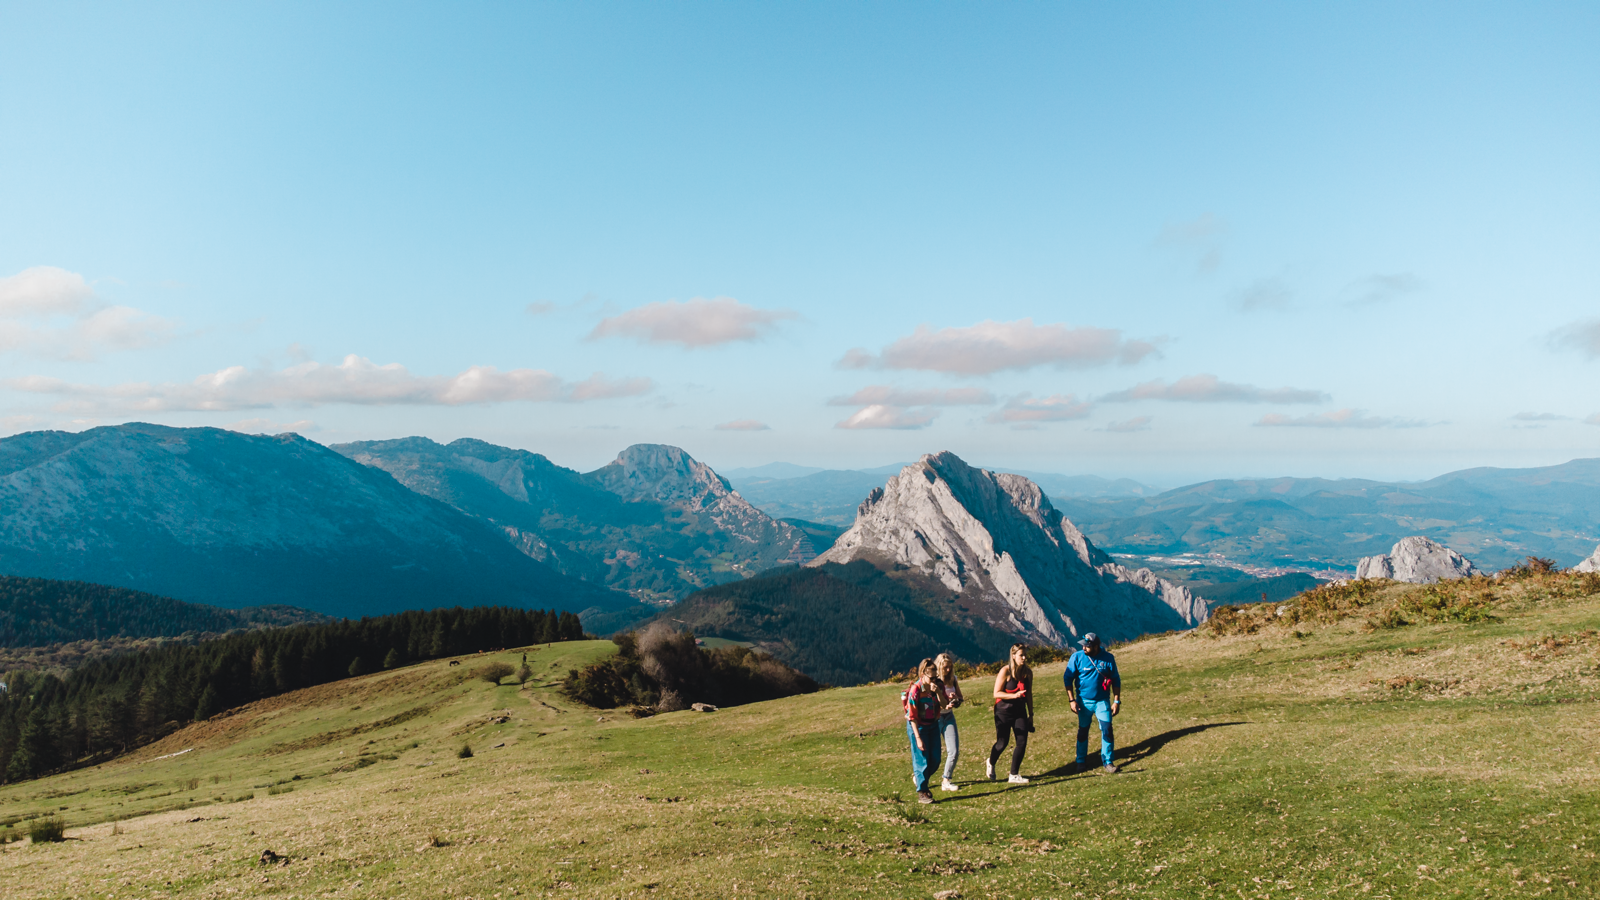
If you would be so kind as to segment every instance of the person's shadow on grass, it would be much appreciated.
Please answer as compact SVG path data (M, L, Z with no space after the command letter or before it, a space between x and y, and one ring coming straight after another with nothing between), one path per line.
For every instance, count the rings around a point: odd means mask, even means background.
M1005 782L1003 774L996 782L980 781L965 782L966 787L992 786L991 790L941 797L939 803L973 801L1011 791L1031 789L1057 783L1074 775L1098 774L1098 764L1092 765L1085 771L1078 771L1075 763L1068 763L1031 777L1031 783L1026 785L1010 785ZM1243 721L1209 723L1168 731L1148 738L1128 747L1117 749L1114 759L1124 766L1149 758L1174 740L1214 728L1250 724ZM1091 760L1099 760L1098 745L1091 741Z
M1114 760L1122 766L1142 761L1157 753L1169 743L1177 739L1218 727L1224 727L1249 724L1241 721L1207 723L1168 731L1147 738L1133 745L1116 749ZM1063 777L1073 774L1076 769L1076 763L1066 763L1040 775L1044 777ZM1097 743L1091 736L1090 760L1099 760L1099 755Z

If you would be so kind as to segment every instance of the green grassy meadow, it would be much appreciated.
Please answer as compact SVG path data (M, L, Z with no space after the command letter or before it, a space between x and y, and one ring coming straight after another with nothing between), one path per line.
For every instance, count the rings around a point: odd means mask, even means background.
M963 897L1592 897L1600 873L1600 591L1582 579L1555 575L1480 589L1473 614L1439 613L1415 587L1390 587L1349 616L1279 615L1269 606L1225 636L1191 631L1118 647L1126 704L1117 722L1121 775L1067 775L1075 738L1056 663L1037 671L1038 728L1022 771L1034 781L1016 788L980 779L993 729L989 711L976 702L961 709L960 790L930 807L914 804L897 685L853 687L711 713L679 712L642 720L572 705L554 687L566 670L612 651L609 641L529 647L530 683L490 686L469 673L487 660L519 664L522 650L432 662L283 695L199 724L110 764L0 789L0 822L48 813L66 821L66 842L0 847L0 895L7 897L929 897L954 889ZM987 678L963 682L969 697L987 697ZM263 849L289 861L261 866Z

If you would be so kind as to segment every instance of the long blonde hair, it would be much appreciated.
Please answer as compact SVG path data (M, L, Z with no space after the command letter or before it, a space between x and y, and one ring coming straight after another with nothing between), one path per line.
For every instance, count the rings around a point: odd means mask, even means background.
M948 652L942 652L934 658L934 673L941 681L945 680L944 676L940 675L940 665L947 667L949 676L949 681L955 681L955 664L953 656Z
M919 663L918 670L918 680L920 681L924 676L928 676L935 687L942 689L943 682L939 675L937 667L934 660L930 658L925 658Z

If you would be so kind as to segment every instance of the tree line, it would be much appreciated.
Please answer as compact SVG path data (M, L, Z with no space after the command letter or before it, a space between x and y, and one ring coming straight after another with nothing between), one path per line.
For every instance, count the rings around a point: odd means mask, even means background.
M0 696L0 780L14 782L73 767L98 763L235 706L294 690L409 663L503 647L584 639L582 624L574 613L497 607L456 608L233 633L196 645L173 645L90 662L61 677L48 673L8 672Z
M37 647L59 643L125 638L175 637L189 633L221 633L244 628L278 626L327 621L327 616L289 606L268 606L234 610L180 601L135 590L82 582L0 575L0 647Z

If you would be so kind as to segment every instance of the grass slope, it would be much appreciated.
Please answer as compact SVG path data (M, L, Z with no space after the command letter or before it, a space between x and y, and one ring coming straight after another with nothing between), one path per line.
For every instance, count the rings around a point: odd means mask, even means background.
M955 888L964 897L1589 897L1600 880L1600 579L1545 575L1510 583L1477 581L1447 590L1397 586L1362 592L1323 589L1282 606L1256 606L1222 616L1218 629L1150 639L1118 649L1128 703L1118 721L1124 775L1066 775L1073 733L1055 664L1039 670L1039 724L1024 770L1034 782L1015 788L977 780L992 728L979 703L961 709L963 790L930 808L912 806L897 685L868 685L705 714L683 712L638 721L571 706L551 688L558 673L612 650L608 642L555 645L530 651L531 685L493 687L466 674L482 660L520 661L520 652L481 655L454 669L439 661L278 697L177 733L123 761L0 790L4 816L57 812L68 824L65 844L11 844L0 851L0 893L7 897L437 896L924 897ZM263 849L289 857L288 865L258 866Z

